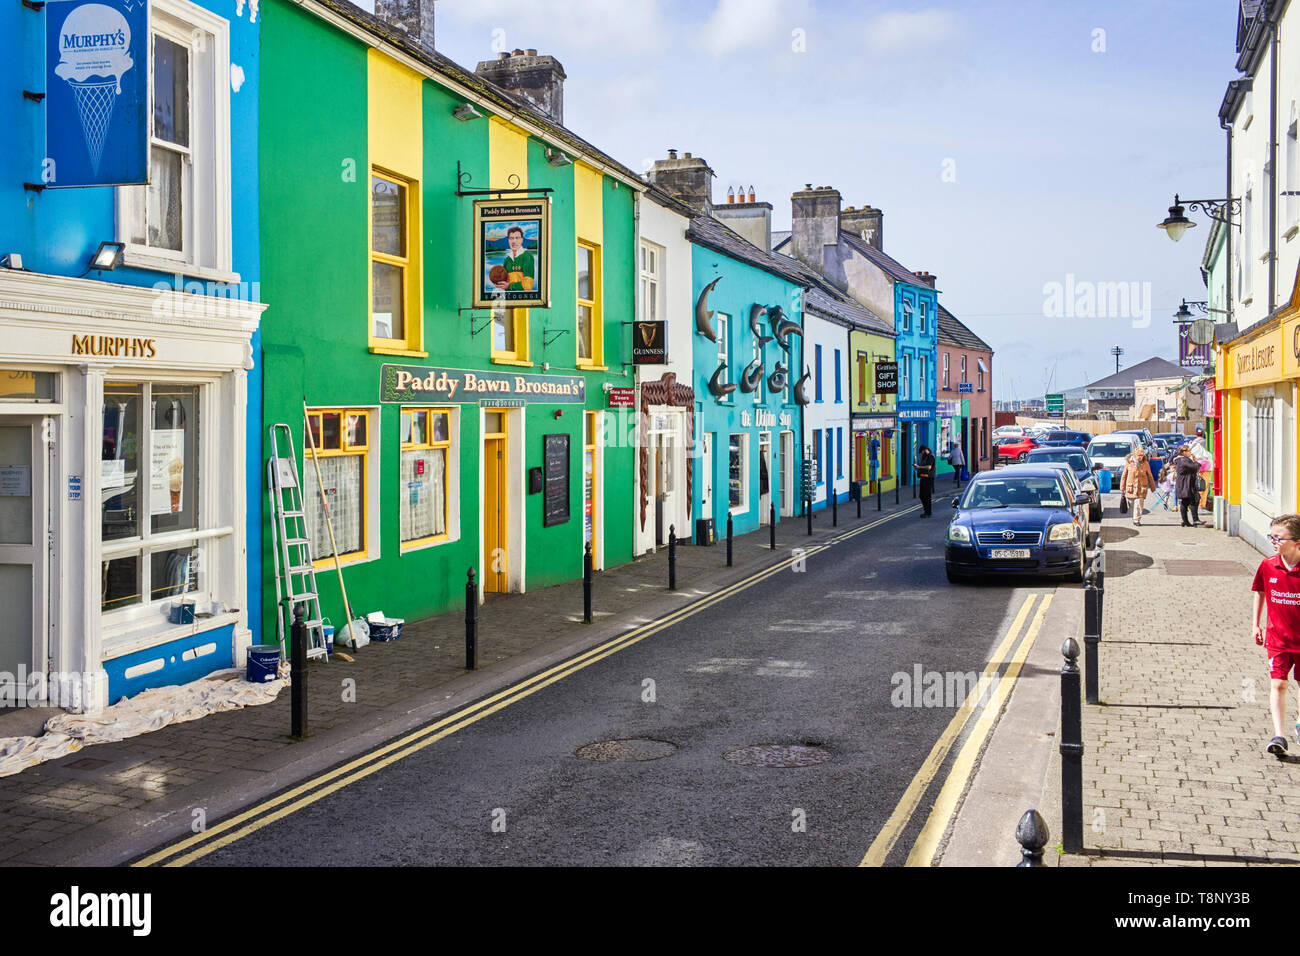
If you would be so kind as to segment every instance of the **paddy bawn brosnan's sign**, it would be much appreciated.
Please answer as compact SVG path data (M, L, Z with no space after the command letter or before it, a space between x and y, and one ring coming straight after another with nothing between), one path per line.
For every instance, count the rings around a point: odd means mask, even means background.
M513 406L521 401L554 404L585 404L585 379L576 375L543 375L414 366L383 365L381 369L381 402L435 401L489 404L492 399L509 400Z

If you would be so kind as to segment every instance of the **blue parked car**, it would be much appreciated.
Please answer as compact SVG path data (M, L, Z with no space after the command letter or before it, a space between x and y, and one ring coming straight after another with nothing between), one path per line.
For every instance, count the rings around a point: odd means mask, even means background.
M1091 520L1101 520L1102 514L1101 494L1097 474L1102 468L1101 464L1092 462L1084 448L1076 446L1049 446L1032 449L1027 453L1026 464L1041 464L1056 462L1068 464L1083 487L1090 494L1089 515Z
M1041 447L1086 446L1092 439L1091 434L1085 432L1064 430L1054 430L1046 433L1038 442Z
M1076 583L1083 581L1086 559L1088 494L1073 494L1067 484L1068 479L1056 466L1026 464L974 475L961 498L953 499L956 512L946 532L945 563L948 580L955 583L986 574L1037 574L1063 576Z

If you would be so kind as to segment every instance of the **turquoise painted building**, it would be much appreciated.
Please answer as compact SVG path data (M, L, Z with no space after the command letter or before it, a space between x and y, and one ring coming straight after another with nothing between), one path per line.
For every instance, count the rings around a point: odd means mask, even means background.
M937 431L936 361L938 328L937 290L919 282L915 284L899 280L894 282L895 306L896 355L899 366L898 424L902 439L899 449L905 484L915 479L913 463L921 445L927 445L935 456L939 472L952 469L938 457L943 450L936 447Z

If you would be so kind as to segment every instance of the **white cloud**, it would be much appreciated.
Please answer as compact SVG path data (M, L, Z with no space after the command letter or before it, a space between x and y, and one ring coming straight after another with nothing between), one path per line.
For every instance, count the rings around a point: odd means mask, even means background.
M604 0L549 0L543 3L514 0L438 0L438 17L453 19L460 28L482 28L485 54L520 48L536 48L543 54L559 55L557 51L572 50L597 51L616 58L659 49L665 39L664 0L621 0L616 5Z
M747 49L771 44L779 37L784 38L807 17L803 17L804 3L793 4L787 0L719 0L717 7L703 28L701 43L705 50L714 55L721 56Z
M932 45L945 41L957 32L957 17L952 11L931 9L912 12L893 11L881 14L871 19L866 26L866 41L869 47L878 52L907 52L918 47Z

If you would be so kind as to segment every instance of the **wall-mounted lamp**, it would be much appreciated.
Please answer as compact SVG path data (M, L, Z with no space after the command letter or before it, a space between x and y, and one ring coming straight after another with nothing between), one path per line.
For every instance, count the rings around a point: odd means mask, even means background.
M21 254L15 253L9 253L0 258L0 267L7 269L18 271L23 271L23 266Z
M102 271L113 271L120 265L122 260L125 244L121 242L102 241L92 259L89 268Z
M573 161L567 154L560 150L549 148L546 151L546 157L549 164L554 167L563 167L572 165Z
M478 112L472 104L468 103L463 103L453 111L454 118L463 122L468 122L477 119L482 118L482 114Z

